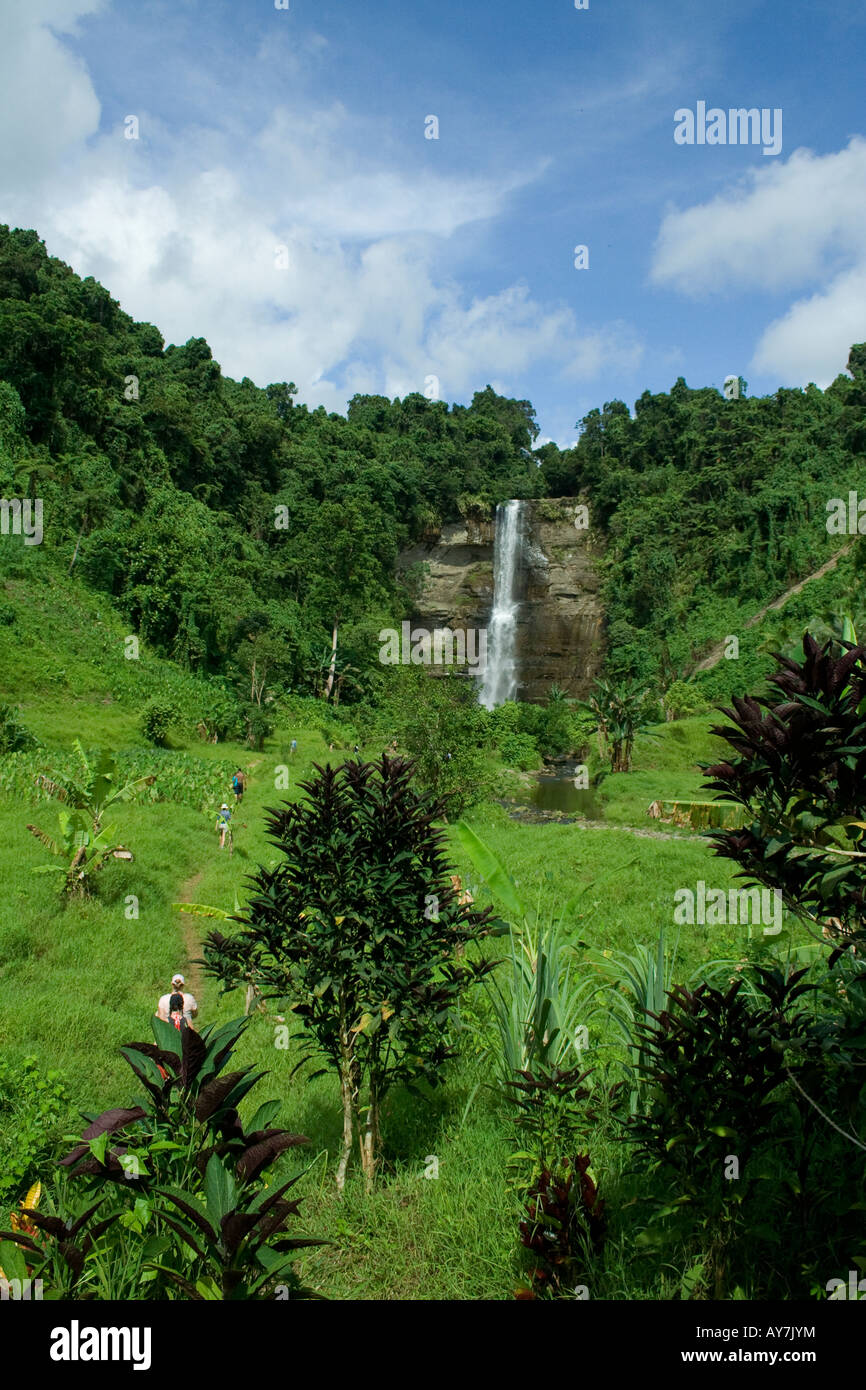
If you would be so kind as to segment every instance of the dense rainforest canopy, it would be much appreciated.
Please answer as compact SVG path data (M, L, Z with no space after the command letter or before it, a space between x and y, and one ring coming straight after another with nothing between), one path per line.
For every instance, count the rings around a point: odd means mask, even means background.
M376 680L374 631L409 612L412 597L395 568L399 551L461 516L481 516L505 498L588 495L592 525L605 535L609 670L667 682L680 672L702 637L699 616L722 597L756 608L811 572L845 541L826 532L826 502L862 482L866 429L866 344L852 349L848 370L827 389L781 390L771 397L729 401L711 387L692 391L681 377L669 393L641 395L632 414L620 400L588 413L573 450L537 444L538 428L531 403L502 398L488 386L463 407L412 394L401 400L355 395L345 417L296 403L292 381L258 386L225 377L203 338L167 348L156 326L133 321L102 286L48 255L36 232L0 227L0 489L4 496L43 498L45 540L39 556L105 593L156 651L203 675L248 671L258 652L281 687L321 692L334 621L341 623L340 664L354 673L343 698L362 697Z

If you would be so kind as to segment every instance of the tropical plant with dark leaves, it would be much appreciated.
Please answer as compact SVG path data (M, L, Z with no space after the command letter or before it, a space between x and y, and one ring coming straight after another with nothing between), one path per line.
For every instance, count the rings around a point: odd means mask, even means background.
M537 1182L540 1171L560 1164L566 1154L572 1153L575 1137L593 1117L586 1111L584 1103L590 1096L590 1090L584 1084L590 1073L579 1066L571 1069L549 1068L520 1072L507 1085L510 1100L514 1108L515 1118L524 1147L512 1156L512 1163L529 1162L531 1166L529 1182Z
M734 698L733 707L722 709L732 723L712 730L730 745L737 757L703 768L711 780L704 785L723 799L736 801L748 810L752 822L741 829L716 831L711 838L717 855L735 860L742 867L738 876L779 890L789 911L821 925L832 942L830 965L849 947L862 950L866 901L866 647L829 641L821 648L808 632L803 639L803 662L776 655L780 666L770 680L771 696Z
M293 1261L297 1250L326 1243L320 1240L288 1237L283 1234L290 1219L297 1215L299 1202L285 1197L298 1180L296 1176L272 1190L258 1185L255 1180L281 1150L276 1132L246 1151L234 1167L213 1152L204 1172L203 1199L193 1192L170 1188L159 1188L162 1221L185 1242L202 1264L195 1280L168 1266L154 1265L193 1300L244 1300L256 1298L279 1281L289 1297L303 1298L312 1296L294 1272Z
M208 971L227 989L254 982L265 997L287 999L304 1026L300 1066L318 1059L339 1076L343 1111L343 1145L337 1173L338 1188L343 1188L351 1148L357 1133L367 1189L371 1189L380 1148L380 1122L382 1101L394 1083L439 1082L444 1064L454 1055L453 1012L464 990L492 970L493 963L469 953L476 943L504 927L459 899L443 849L444 832L434 825L442 804L413 786L411 763L385 756L375 764L348 761L338 769L315 767L313 780L302 784L305 799L268 811L267 828L282 859L252 876L252 894L238 934L231 937L211 931L203 948Z
M816 986L803 980L807 972L755 967L750 989L740 977L724 991L703 983L694 991L678 985L670 991L668 1008L635 1027L642 1042L642 1066L647 1108L627 1118L626 1131L638 1154L649 1159L649 1173L658 1175L668 1196L657 1203L651 1222L640 1243L651 1246L668 1238L663 1228L673 1217L675 1230L686 1220L691 1233L704 1232L707 1278L714 1280L715 1297L724 1297L733 1255L740 1247L746 1226L745 1205L756 1183L768 1176L763 1167L771 1157L773 1182L763 1184L765 1216L771 1195L798 1189L797 1168L803 1134L801 1093L789 1084L790 1062L797 1065L812 1045L811 1015L800 1006ZM778 1234L751 1222L752 1236Z
M811 1015L798 1004L817 987L805 980L806 970L784 972L755 966L754 998L750 998L740 978L723 991L704 982L693 991L678 985L669 992L667 1009L634 1026L643 1046L640 1066L645 1084L646 1109L628 1118L626 1128L639 1150L650 1156L653 1168L675 1171L680 1190L697 1197L709 1184L722 1191L725 1153L736 1152L741 1169L770 1136L777 1114L791 1102L783 1088L787 1078L786 1053L801 1054L811 1039Z
M242 1017L219 1027L211 1024L199 1033L192 1029L179 1030L155 1016L151 1021L157 1043L126 1043L120 1051L146 1090L136 1107L115 1107L93 1117L77 1143L59 1163L75 1175L116 1182L134 1182L138 1191L147 1192L158 1181L187 1182L195 1173L202 1174L212 1153L243 1164L266 1143L272 1159L284 1150L305 1142L304 1137L270 1127L281 1103L275 1099L259 1106L245 1131L237 1111L242 1100L265 1074L250 1066L225 1073L235 1045L250 1021Z
M587 1285L593 1259L600 1255L606 1235L605 1205L590 1169L589 1154L578 1154L554 1168L543 1167L527 1194L524 1219L520 1223L521 1244L527 1252L527 1281L516 1290L516 1299L523 1300L574 1298L579 1284Z
M119 1207L94 1219L104 1202L105 1194L96 1198L91 1194L70 1204L65 1214L27 1209L27 1230L0 1231L0 1263L6 1278L42 1280L44 1297L52 1300L67 1298L80 1300L96 1296L87 1278L87 1263L101 1239L122 1214Z
M146 1265L195 1299L259 1297L266 1284L279 1277L293 1295L302 1296L302 1286L288 1267L286 1251L321 1242L283 1238L274 1245L271 1240L297 1212L297 1202L284 1202L283 1195L298 1179L283 1184L266 1205L261 1175L283 1152L309 1141L303 1136L272 1126L281 1102L272 1099L259 1107L245 1128L238 1115L238 1105L264 1074L250 1067L225 1072L236 1043L249 1021L244 1018L197 1032L189 1028L181 1032L157 1017L151 1020L156 1043L129 1043L120 1050L146 1091L138 1105L112 1108L92 1117L74 1147L59 1163L76 1179L84 1179L92 1188L111 1183L135 1204L120 1220L126 1229L141 1232L153 1225L152 1243L158 1255ZM179 1235L188 1253L177 1268L169 1262L165 1229ZM184 1202L197 1214L181 1230L177 1213Z

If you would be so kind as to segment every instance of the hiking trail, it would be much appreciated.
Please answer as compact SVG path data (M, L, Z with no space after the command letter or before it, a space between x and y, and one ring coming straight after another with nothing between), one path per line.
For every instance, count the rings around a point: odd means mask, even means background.
M193 963L195 957L199 957L201 950L201 943L196 923L197 919L190 914L181 913L184 947L187 959L187 986L201 1008L204 980L201 965ZM185 882L180 890L178 901L185 903L195 901L195 894L204 875L204 870L198 870Z
M792 586L776 599L766 605L745 622L744 627L750 628L758 624L769 611L782 608L787 601L811 582L822 577L836 566L838 562L853 546L855 540L851 540L825 562L814 572ZM690 674L692 676L711 669L721 661L726 647L726 639L711 648L710 652L694 665Z

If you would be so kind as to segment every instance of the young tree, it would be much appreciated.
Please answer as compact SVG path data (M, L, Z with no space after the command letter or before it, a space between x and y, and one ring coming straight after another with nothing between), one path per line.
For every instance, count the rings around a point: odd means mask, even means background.
M358 1137L366 1190L372 1187L379 1151L382 1101L393 1084L424 1079L436 1085L446 1061L454 1054L450 1014L464 989L494 968L490 960L465 954L465 947L505 928L502 924L458 900L443 851L444 832L433 826L442 804L412 787L412 764L383 756L375 765L350 760L338 769L315 767L315 777L302 785L306 799L268 811L268 831L283 860L253 875L253 891L240 932L230 938L212 930L203 947L208 970L229 990L253 979L266 997L289 1000L304 1023L302 1063L316 1058L339 1075L343 1115L343 1143L336 1184L342 1190L354 1137Z
M650 721L647 691L640 681L624 679L617 683L604 680L596 680L594 693L587 704L581 706L594 716L614 773L630 771L633 745L636 734L646 728Z
M70 778L63 786L41 773L37 780L40 789L64 805L58 812L59 838L55 839L39 827L28 823L27 828L55 857L65 860L65 864L38 866L33 872L64 873L64 891L71 895L85 895L91 890L92 876L113 857L132 859L131 854L116 841L117 825L102 825L103 814L113 805L131 802L142 789L155 781L155 774L148 774L126 784L118 785L118 767L114 754L103 750L95 764L89 762L79 740L74 745L82 771L82 780L77 782Z
M390 674L385 707L390 728L411 757L419 784L442 801L449 817L460 815L469 805L483 797L490 784L490 774L484 747L487 731L487 712L478 704L476 682L452 672L440 677L432 677L420 667L387 667Z

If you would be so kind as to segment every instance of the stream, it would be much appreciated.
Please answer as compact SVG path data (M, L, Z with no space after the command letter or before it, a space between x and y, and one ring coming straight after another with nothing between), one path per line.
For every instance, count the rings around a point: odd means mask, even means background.
M579 762L561 764L534 774L533 783L520 798L515 799L507 804L513 818L526 821L568 818L591 820L597 822L604 820L602 807L596 789L575 787Z

